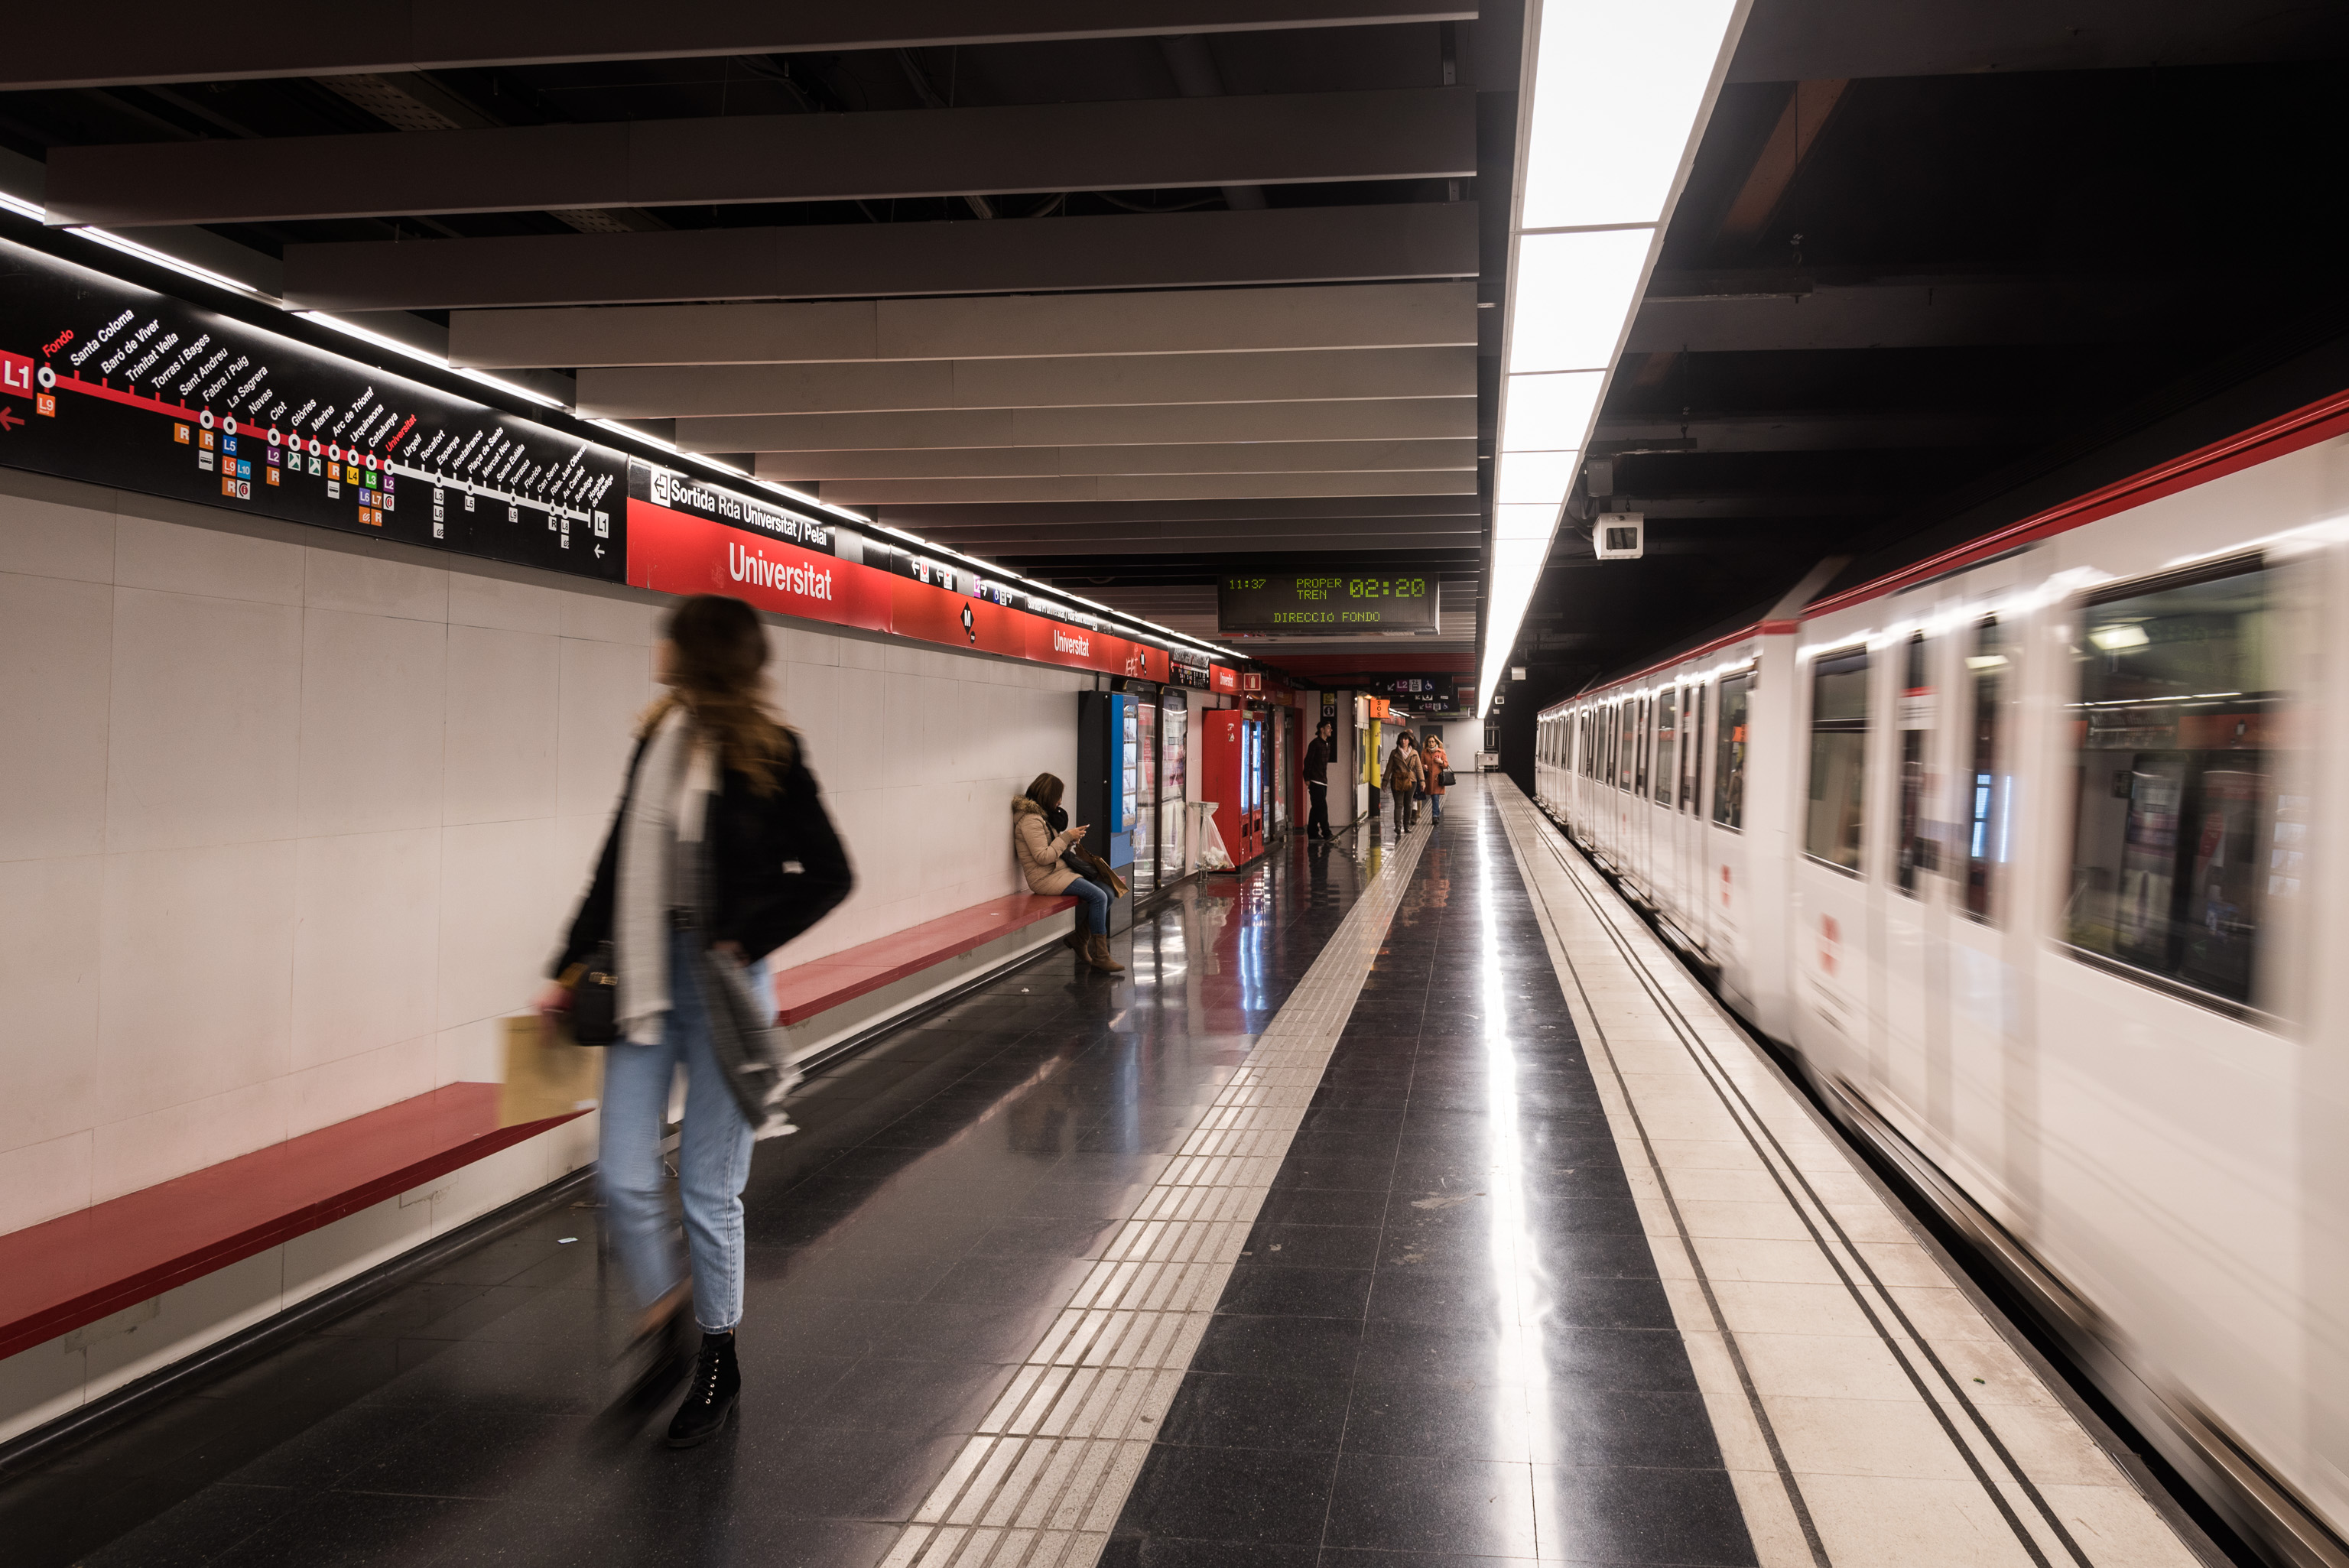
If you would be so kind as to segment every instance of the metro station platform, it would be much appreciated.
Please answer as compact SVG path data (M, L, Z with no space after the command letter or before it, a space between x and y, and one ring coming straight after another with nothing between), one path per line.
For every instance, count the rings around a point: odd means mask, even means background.
M1506 780L1464 777L1444 823L1397 839L1385 822L1323 846L1291 839L1243 875L1207 878L1115 944L1124 975L1092 976L1058 949L823 1073L801 1090L798 1136L761 1145L747 1199L752 1243L741 1419L702 1449L590 1441L628 1308L590 1202L554 1210L274 1355L0 1490L0 1532L11 1564L779 1564L902 1568L1374 1568L1496 1563L2151 1568L2220 1560L1607 886Z

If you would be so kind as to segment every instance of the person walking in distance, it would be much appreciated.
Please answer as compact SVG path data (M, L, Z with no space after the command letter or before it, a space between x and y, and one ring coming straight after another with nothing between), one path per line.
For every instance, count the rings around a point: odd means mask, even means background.
M1431 827L1441 824L1444 816L1444 776L1449 769L1448 757L1440 730L1431 727L1427 732L1424 745L1422 749L1422 759L1425 780L1424 791L1431 803Z
M1334 745L1334 721L1324 718L1319 725L1314 738L1306 750L1302 765L1302 774L1309 798L1309 817L1306 834L1309 841L1332 839L1328 812L1328 771Z
M1420 760L1410 731L1406 727L1400 734L1386 768L1386 781L1393 796L1398 832L1409 832L1416 822L1416 794L1423 778Z
M782 1057L766 955L812 926L849 895L854 878L799 738L775 717L763 694L768 643L755 611L734 598L696 594L672 611L657 652L658 680L668 688L642 718L619 803L585 893L553 967L557 977L591 972L616 990L605 1026L611 1030L600 1116L599 1176L618 1255L642 1310L637 1345L651 1351L651 1367L609 1415L641 1418L682 1370L687 1313L701 1331L686 1395L667 1432L671 1447L691 1447L712 1437L734 1411L741 1386L736 1346L746 1272L742 1195L757 1137L792 1130L779 1102L796 1077ZM667 1208L662 1142L674 1072L682 1066L688 1085L677 1161L690 1270L681 1270ZM575 1012L584 1035L591 1014L561 978L538 1001L543 1014Z

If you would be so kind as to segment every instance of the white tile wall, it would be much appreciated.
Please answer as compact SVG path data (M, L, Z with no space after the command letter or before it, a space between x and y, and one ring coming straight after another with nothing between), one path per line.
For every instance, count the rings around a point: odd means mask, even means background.
M400 552L224 531L150 503L36 476L0 471L0 731L17 739L0 756L0 995L9 997L10 1027L0 1031L0 1232L16 1229L430 1089L500 1070L499 1018L526 1004L600 846L651 677L661 607L628 597L426 563ZM776 624L772 691L802 735L861 881L849 904L779 955L789 965L1019 889L1009 846L1009 799L1038 771L1073 772L1077 692L1091 677Z

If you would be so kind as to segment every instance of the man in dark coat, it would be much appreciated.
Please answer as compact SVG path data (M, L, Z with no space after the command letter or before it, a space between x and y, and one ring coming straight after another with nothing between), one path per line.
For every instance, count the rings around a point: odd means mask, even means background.
M1332 837L1328 812L1328 770L1334 741L1334 723L1325 718L1320 724L1303 758L1302 775L1308 790L1309 808L1306 836L1309 839L1328 840Z

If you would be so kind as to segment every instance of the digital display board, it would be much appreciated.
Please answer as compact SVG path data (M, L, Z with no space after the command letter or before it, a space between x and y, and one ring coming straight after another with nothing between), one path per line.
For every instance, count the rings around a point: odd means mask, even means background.
M1438 629L1438 583L1433 576L1402 573L1346 574L1315 573L1228 573L1218 580L1218 624L1224 633L1301 635L1338 635L1402 632L1433 632Z
M300 523L615 582L626 579L626 455L14 243L0 242L0 465Z

